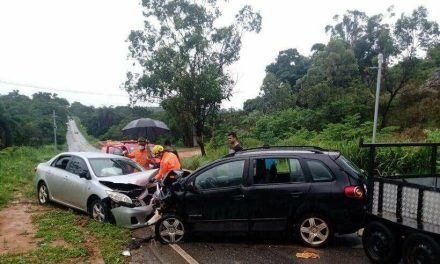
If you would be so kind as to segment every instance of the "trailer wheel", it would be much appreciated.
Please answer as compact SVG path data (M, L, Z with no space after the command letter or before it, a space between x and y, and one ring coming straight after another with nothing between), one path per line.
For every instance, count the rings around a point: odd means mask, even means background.
M369 259L374 263L396 263L400 258L400 251L397 245L396 237L390 229L384 225L378 222L371 222L365 229L363 234L362 239L364 250Z
M440 246L435 240L428 236L423 234L418 233L414 233L407 237L405 240L403 248L403 255L404 263L409 264L423 263L424 264L436 264L440 263Z

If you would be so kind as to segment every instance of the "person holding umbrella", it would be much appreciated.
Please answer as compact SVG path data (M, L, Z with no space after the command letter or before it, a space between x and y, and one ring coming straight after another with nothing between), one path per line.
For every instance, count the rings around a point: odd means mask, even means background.
M142 137L141 136L138 140L138 142L139 148L136 150L130 153L126 150L123 151L124 156L134 159L139 164L147 170L149 170L150 166L151 152L148 146L148 140Z

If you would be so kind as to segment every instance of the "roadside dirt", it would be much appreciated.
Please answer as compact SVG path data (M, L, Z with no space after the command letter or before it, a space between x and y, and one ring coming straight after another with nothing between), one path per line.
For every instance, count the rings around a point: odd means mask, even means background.
M32 216L52 210L56 210L56 208L51 206L47 207L41 206L35 202L30 202L21 198L10 203L9 206L0 210L0 255L5 254L21 254L36 249L40 240L35 238L36 228L32 222ZM89 234L85 229L88 222L86 218L81 218L76 224L80 226L85 235L86 239L85 243L86 247L90 252L87 263L100 264L105 264L100 250L94 237ZM52 246L65 247L70 246L61 237L52 242Z
M35 210L36 205L35 204L17 201L12 203L8 206L0 211L0 254L11 253L22 253L36 248L38 241L34 237L36 229L31 220L31 212Z
M192 157L197 155L201 155L200 149L198 148L180 148L182 149L177 149L178 153L180 158L187 158Z

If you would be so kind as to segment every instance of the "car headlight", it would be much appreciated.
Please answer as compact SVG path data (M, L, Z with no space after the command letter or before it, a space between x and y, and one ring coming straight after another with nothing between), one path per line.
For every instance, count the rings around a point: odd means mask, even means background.
M107 190L106 192L111 199L116 202L121 202L129 204L132 204L132 200L126 195L118 192L112 191Z

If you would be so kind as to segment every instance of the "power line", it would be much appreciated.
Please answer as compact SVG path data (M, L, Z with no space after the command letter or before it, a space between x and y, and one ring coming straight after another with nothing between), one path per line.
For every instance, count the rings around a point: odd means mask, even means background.
M86 94L90 95L109 96L114 96L116 97L127 96L127 94L102 93L89 91L77 91L65 89L47 87L34 85L33 84L29 84L0 80L0 83L25 88L35 89L48 91L57 92L64 92L76 94Z

